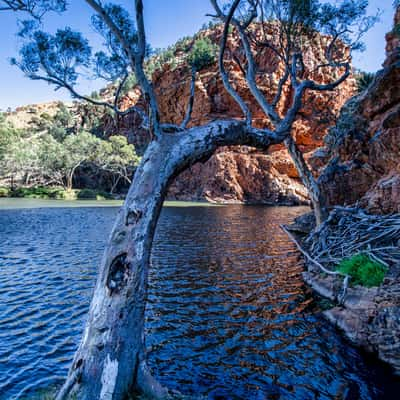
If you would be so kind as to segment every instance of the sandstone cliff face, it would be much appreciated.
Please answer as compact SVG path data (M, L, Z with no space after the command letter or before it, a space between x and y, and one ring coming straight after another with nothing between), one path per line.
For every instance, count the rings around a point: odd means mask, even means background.
M206 199L210 201L221 202L277 203L294 204L307 202L307 193L300 181L295 168L283 146L275 146L266 153L245 147L224 148L220 150L204 164L196 164L177 178L170 188L169 197L173 199L196 200ZM335 91L331 93L308 92L305 98L304 106L296 123L294 137L308 158L315 149L321 145L328 128L333 124L342 106L355 92L355 81L351 77ZM224 88L216 65L197 73L195 97L191 125L196 126L218 118L241 118L240 109ZM153 75L153 83L159 102L163 121L167 122L180 123L184 117L189 96L190 74L188 67L183 63L173 70L167 66ZM251 95L239 66L233 59L244 60L238 36L233 34L229 41L229 49L226 67L237 91L251 108L254 125L259 127L268 126L269 123ZM264 93L270 100L273 96L284 67L269 49L259 47L254 50L259 67L258 82ZM322 58L328 39L322 35L317 37L305 59L306 75L324 84L333 78L333 71L311 72ZM137 133L137 125L132 127L132 120L121 121L119 129L130 138L140 148L148 139L143 131L134 137L133 132ZM292 97L290 86L286 85L278 107L281 114L289 107ZM218 26L211 30L200 32L199 37L208 36L213 42L218 43L222 32L222 27ZM138 92L133 90L123 99L123 106L127 107L141 101ZM267 28L273 34L273 24ZM181 57L178 49L176 56ZM256 28L255 34L260 35Z
M359 96L350 100L343 109L337 125L325 139L326 147L316 152L312 160L312 164L316 170L327 164L320 177L320 181L330 204L351 204L358 202L369 211L376 213L400 212L400 37L392 32L387 34L386 61L369 88ZM395 26L400 24L400 6L395 15Z

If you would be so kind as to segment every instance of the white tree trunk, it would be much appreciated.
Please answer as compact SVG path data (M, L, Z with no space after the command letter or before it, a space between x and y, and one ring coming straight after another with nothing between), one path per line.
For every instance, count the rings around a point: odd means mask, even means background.
M68 398L112 400L123 399L135 386L156 398L168 398L168 393L153 380L146 367L143 331L149 262L155 228L169 183L174 177L193 163L209 158L218 146L245 144L265 149L272 143L271 138L236 121L225 121L175 134L165 134L158 140L149 145L135 174L134 179L124 204L120 210L102 259L99 274L82 340L74 358L67 380L58 395L58 399Z
M321 191L319 186L310 169L304 159L303 155L292 136L290 136L285 140L285 144L299 174L302 181L308 192L312 204L317 227L323 222L324 222L328 216L325 197Z

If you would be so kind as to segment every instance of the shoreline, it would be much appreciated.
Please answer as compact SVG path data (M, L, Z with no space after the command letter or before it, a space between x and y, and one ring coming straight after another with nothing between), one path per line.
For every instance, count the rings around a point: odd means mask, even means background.
M321 312L325 319L339 330L343 336L356 346L388 366L396 377L400 377L400 284L399 280L400 274L400 265L394 265L386 275L382 284L378 286L369 288L358 285L347 287L343 298L343 276L325 274L303 254L305 270L302 274L304 282L309 287L319 296L332 302L333 306ZM303 248L308 250L304 242L309 226L303 226L297 221L286 227Z
M74 208L111 207L121 207L123 203L123 200L92 200L94 199L81 200L45 199L27 198L2 197L0 200L0 211L24 209L55 208ZM164 207L219 207L226 206L223 204L215 204L206 202L184 201L164 201Z

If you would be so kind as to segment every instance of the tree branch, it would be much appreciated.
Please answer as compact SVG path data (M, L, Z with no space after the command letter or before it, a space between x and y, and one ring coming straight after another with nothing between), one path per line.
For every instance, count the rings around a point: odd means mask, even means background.
M319 84L313 81L308 80L303 83L305 84L307 89L322 91L326 91L333 90L342 83L348 78L351 72L351 68L350 63L341 63L339 64L335 64L335 67L339 68L344 66L345 70L345 71L341 77L335 81L327 84Z
M96 13L100 16L109 28L111 32L115 35L118 40L123 48L129 60L134 60L134 52L129 43L124 38L123 34L117 26L112 19L101 5L100 3L94 0L85 0L89 5L90 7L94 9Z
M289 68L287 64L286 63L285 72L284 74L281 78L278 84L277 92L271 104L272 104L273 107L276 107L279 102L280 101L283 89L284 86L288 79L290 75L289 72Z
M33 80L42 80L54 84L59 88L63 87L69 91L74 98L78 99L83 100L93 105L108 108L110 109L120 116L125 116L131 113L135 112L140 115L142 121L141 128L148 130L149 128L149 124L148 117L145 112L138 107L133 106L123 111L119 109L116 105L103 101L99 101L87 96L79 94L71 85L64 81L58 78L51 75L47 76L34 75L30 75L29 78Z
M151 111L150 117L155 136L160 138L161 134L160 119L158 106L155 94L152 85L148 80L143 69L143 63L146 51L146 42L143 13L143 0L135 0L136 21L138 32L138 50L135 55L134 62L134 69L139 83L144 93L148 99Z
M224 64L224 57L229 29L230 22L237 7L241 0L235 0L226 18L222 37L221 39L218 63L221 76L224 86L227 91L238 104L240 107L245 117L247 126L251 126L252 118L250 110L246 104L230 83ZM215 0L210 0L215 5L217 13L219 8Z
M190 121L193 108L195 92L196 71L194 67L192 67L191 72L190 94L188 105L185 118L180 126L183 129L185 129Z
M146 49L146 42L143 15L143 4L142 0L135 0L136 21L138 32L138 36L137 51L133 50L130 44L125 39L122 33L101 5L100 3L94 0L85 0L99 15L104 21L121 44L127 56L131 63L139 84L144 94L149 101L151 112L150 118L155 137L160 137L161 131L159 120L159 115L157 101L153 89L146 76L143 69L143 65Z
M251 46L244 28L233 16L239 2L235 2L232 6L230 10L231 15L229 20L238 30L247 60L247 68L246 79L249 86L249 89L264 112L269 118L275 124L280 122L280 118L275 109L271 104L270 105L257 85L256 80L256 72L255 61L252 53ZM227 22L229 18L223 13L216 0L211 0L211 2L221 20ZM252 19L246 22L247 26L251 23L254 18L254 11L251 15Z

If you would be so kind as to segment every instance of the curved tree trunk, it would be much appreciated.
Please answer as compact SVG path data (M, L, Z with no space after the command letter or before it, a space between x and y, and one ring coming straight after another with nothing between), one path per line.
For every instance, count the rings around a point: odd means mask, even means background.
M288 136L288 137L284 142L293 161L303 183L307 189L309 194L310 198L312 204L317 226L324 222L328 216L328 212L326 206L326 201L324 196L310 169L306 163L304 159L303 155L292 136Z
M92 400L112 400L121 399L136 386L146 393L159 398L167 398L169 393L153 380L146 367L143 331L149 262L153 238L157 221L169 183L174 177L193 163L209 158L218 147L223 145L244 144L266 149L271 143L271 138L236 121L222 121L176 134L165 134L157 141L150 143L135 174L134 179L124 204L118 215L102 259L99 274L82 340L76 353L66 382L56 398L61 399L75 396L79 399Z

